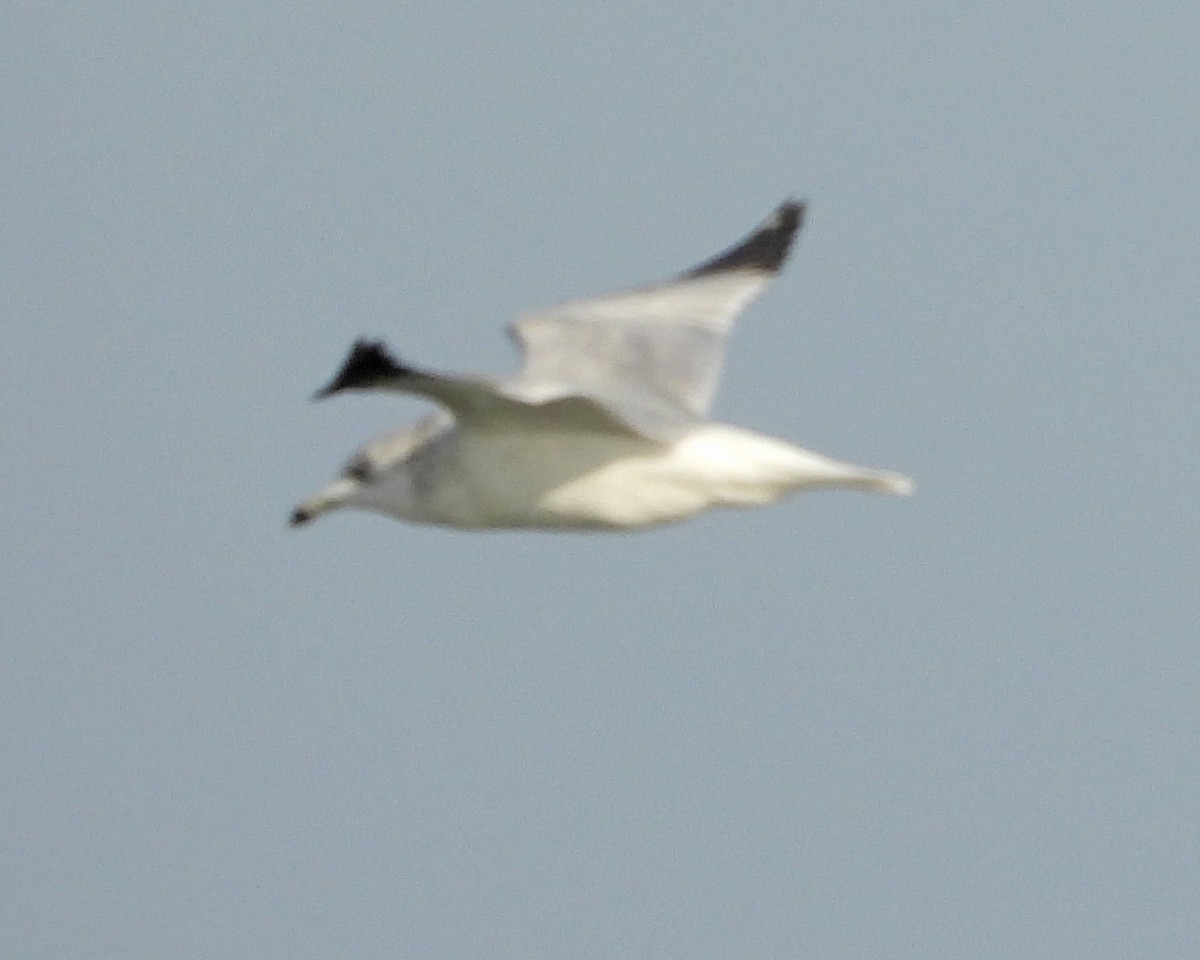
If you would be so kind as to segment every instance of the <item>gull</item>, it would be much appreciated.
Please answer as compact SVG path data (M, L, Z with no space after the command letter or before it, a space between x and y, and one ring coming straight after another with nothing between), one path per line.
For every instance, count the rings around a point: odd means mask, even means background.
M379 438L359 449L336 480L295 508L290 521L296 527L336 508L364 509L407 521L472 529L628 530L678 521L712 507L763 505L794 492L823 488L848 488L894 495L910 495L913 481L901 474L852 465L758 433L708 419L732 322L782 267L804 218L805 205L788 199L740 243L669 281L594 298L575 300L521 317L509 330L525 357L521 373L508 379L435 373L400 362L379 341L358 339L332 381L314 395L316 400L345 391L395 391L425 397L441 408L414 426Z

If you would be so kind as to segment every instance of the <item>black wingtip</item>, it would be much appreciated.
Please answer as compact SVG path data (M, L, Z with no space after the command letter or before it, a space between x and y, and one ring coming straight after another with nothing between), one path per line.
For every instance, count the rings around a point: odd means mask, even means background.
M303 508L298 507L294 510L289 519L289 526L296 527L306 524L313 519L312 514Z
M396 361L388 352L382 341L371 341L360 337L353 345L341 368L330 383L316 392L313 399L317 400L325 398L343 390L354 389L368 389L379 385L384 379L404 376L411 373L411 369Z
M804 203L790 198L785 201L752 233L742 241L714 258L689 271L686 276L697 276L742 269L750 269L773 273L778 271L789 253L793 240L803 223L806 207Z

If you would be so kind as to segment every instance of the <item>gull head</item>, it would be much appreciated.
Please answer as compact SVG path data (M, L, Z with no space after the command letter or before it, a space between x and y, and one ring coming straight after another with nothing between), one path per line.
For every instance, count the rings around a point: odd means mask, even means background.
M412 475L405 457L395 460L374 459L370 454L379 452L367 447L358 453L349 463L343 473L325 487L299 504L291 514L290 525L296 527L304 525L329 511L348 507L380 511L404 517L413 510L414 499Z
M302 526L331 510L348 507L373 510L404 518L418 514L418 503L430 468L428 447L444 435L453 421L444 413L434 413L410 428L380 436L357 451L342 470L341 474L328 485L298 505L291 514L290 526Z

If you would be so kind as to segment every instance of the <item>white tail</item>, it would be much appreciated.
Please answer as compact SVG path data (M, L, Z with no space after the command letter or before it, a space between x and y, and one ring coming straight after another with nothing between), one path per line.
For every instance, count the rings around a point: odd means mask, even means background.
M911 496L914 492L915 485L912 479L905 475L888 471L871 471L867 479L864 488L874 492L899 496Z

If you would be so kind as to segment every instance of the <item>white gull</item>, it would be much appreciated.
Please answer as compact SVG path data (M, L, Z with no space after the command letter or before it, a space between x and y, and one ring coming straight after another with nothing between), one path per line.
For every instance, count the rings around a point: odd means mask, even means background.
M709 507L767 504L793 492L819 488L850 488L902 496L912 492L912 481L902 474L854 466L755 432L710 421L707 416L720 374L726 338L734 320L781 268L804 217L804 205L788 200L740 244L670 281L597 298L571 301L521 318L510 330L524 354L524 366L516 378L500 379L433 373L396 361L380 342L357 340L339 372L316 398L347 390L397 391L425 396L442 408L415 426L371 441L355 455L338 478L296 508L290 522L299 526L334 508L366 509L410 521L466 528L519 528L615 530L652 526L689 517Z

